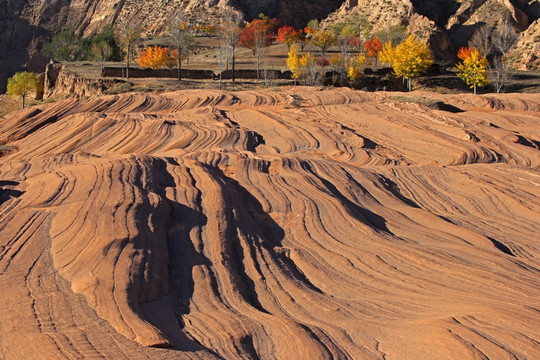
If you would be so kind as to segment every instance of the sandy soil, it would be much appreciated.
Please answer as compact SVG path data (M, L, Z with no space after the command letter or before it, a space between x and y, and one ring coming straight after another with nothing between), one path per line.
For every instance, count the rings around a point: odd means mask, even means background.
M393 94L300 88L261 91L229 92L198 90L153 94L125 94L85 100L67 100L14 112L0 119L0 136L19 149L0 158L0 359L58 359L67 358L150 359L540 359L540 95L439 95L431 93ZM438 103L443 110L433 110L422 104Z

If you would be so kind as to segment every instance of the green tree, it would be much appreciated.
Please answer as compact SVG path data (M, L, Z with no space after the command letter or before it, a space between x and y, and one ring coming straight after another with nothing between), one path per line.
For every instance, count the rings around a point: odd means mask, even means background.
M305 28L306 35L307 34L312 34L319 30L320 24L319 20L317 19L311 19L307 24Z
M382 41L383 44L390 42L394 46L402 42L406 37L406 27L402 25L393 25L378 31L373 35Z
M22 72L16 73L13 77L8 79L7 90L7 94L11 96L15 97L22 96L22 103L23 109L25 106L25 98L31 93L37 91L39 78L38 74L24 71Z
M112 53L108 59L108 61L122 61L123 57L122 56L122 51L118 45L116 41L113 27L111 24L107 24L100 33L95 36L92 40L92 45L96 43L100 44L105 43L112 49Z
M75 34L73 30L69 29L56 34L49 43L45 44L42 49L42 53L57 61L73 61L82 59L84 55L82 38Z
M348 32L354 36L365 38L369 38L371 32L373 27L364 15L361 16L355 15L349 17L344 20L333 25L332 28L335 34L344 34L343 29L347 27L350 29L345 32Z

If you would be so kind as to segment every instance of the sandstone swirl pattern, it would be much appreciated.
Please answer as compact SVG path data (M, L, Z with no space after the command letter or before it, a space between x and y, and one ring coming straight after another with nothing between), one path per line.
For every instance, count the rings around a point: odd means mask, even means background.
M190 91L159 94L130 94L78 101L69 100L14 113L0 120L1 137L10 139L19 150L0 158L0 358L219 359L540 359L540 98L536 95L443 95L414 93L444 103L441 111L397 100L389 94L287 87L279 91L218 92Z

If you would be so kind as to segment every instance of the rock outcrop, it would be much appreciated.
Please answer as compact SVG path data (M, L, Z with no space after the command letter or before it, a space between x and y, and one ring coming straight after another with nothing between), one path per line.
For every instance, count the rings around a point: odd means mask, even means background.
M540 131L538 124L540 101L537 94L445 95L425 92L383 93L297 87L274 90L227 92L208 90L113 95L82 100L68 99L11 113L0 120L0 139L15 150L0 158L0 357L4 360L35 359L267 359L286 360L339 359L539 359L538 331L540 194ZM435 110L423 105L434 102L444 105Z
M110 88L118 82L118 80L108 79L88 79L77 75L66 69L64 65L52 62L47 65L44 76L44 89L43 98L46 99L52 97L63 98L67 97L82 98L104 95L105 91Z
M527 30L520 34L519 39L515 47L508 56L518 69L523 70L536 70L540 69L540 20L536 20L533 24L531 24Z

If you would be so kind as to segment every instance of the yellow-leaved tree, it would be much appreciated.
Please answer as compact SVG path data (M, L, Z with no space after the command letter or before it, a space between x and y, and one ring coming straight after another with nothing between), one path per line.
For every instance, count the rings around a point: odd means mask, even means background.
M379 62L382 64L388 64L392 65L395 54L395 48L393 47L391 42L386 42L382 48L379 52L378 57Z
M463 62L457 65L457 76L466 82L470 87L474 89L474 94L477 94L477 86L483 86L489 83L487 70L488 66L488 62L487 58L481 55L480 51L476 48L472 48L464 47L459 50L458 56Z
M367 63L367 59L365 55L361 53L357 56L352 58L349 63L348 74L348 78L349 78L351 82L353 82L361 78L363 73L363 69L366 63Z
M396 76L407 80L407 86L409 91L411 91L411 79L418 76L426 71L433 62L433 56L431 51L427 42L417 41L412 34L407 39L399 44L395 48L389 43L387 42L379 54L379 60L383 63L389 63L392 67Z
M302 75L302 67L300 62L300 58L298 54L298 45L295 43L293 43L290 48L289 53L288 51L287 65L290 70L292 73L292 78L294 79L294 83L296 86L296 82L298 78Z
M323 55L325 55L327 50L330 46L334 45L336 41L336 37L334 33L330 30L320 30L315 32L312 36L310 41L312 45L316 46L321 48Z
M23 72L16 73L13 77L8 79L7 90L7 94L14 97L22 96L22 103L23 109L25 106L25 100L28 95L33 92L35 93L38 89L39 75L35 73L23 71Z
M317 63L317 58L310 53L312 52L307 52L309 53L303 55L300 59L300 63L302 75L304 80L307 85L311 86L315 85L317 81L320 74L319 71L319 67Z

